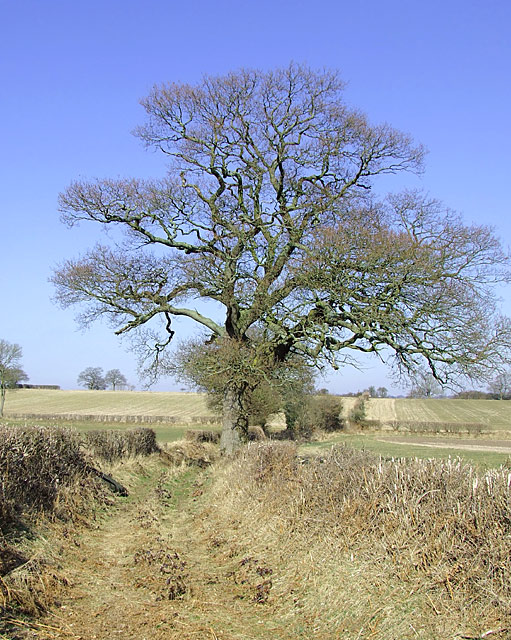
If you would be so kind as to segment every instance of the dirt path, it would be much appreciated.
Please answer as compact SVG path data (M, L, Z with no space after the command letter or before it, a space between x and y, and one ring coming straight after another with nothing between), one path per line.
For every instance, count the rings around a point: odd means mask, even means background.
M241 640L268 638L291 638L284 624L276 622L271 610L262 606L254 596L254 585L246 581L237 581L225 549L219 552L214 543L202 545L189 531L194 527L194 496L201 493L201 475L197 472L184 472L181 477L170 479L160 472L142 482L128 499L122 499L116 509L107 515L95 530L88 530L69 546L62 558L62 566L71 585L59 607L26 630L26 638L62 640L158 640L181 639Z

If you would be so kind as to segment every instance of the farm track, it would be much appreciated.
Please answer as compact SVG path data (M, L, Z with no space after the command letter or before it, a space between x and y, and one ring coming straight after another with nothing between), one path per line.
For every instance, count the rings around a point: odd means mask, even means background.
M58 607L43 619L34 622L17 637L44 640L111 640L117 638L133 640L186 640L207 638L213 640L253 640L270 637L286 639L296 638L266 610L245 595L234 583L223 553L217 555L213 544L198 544L199 538L189 534L194 527L194 494L201 494L200 474L195 472L196 483L187 471L182 471L183 478L174 482L173 488L179 495L177 505L168 489L163 489L161 472L141 479L139 486L92 531L88 530L70 544L62 558L62 568L71 586Z

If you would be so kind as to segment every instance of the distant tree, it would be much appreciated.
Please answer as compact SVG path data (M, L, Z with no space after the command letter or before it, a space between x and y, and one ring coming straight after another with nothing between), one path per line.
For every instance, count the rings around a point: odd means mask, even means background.
M6 394L7 389L15 388L17 384L28 379L28 377L21 367L22 349L18 344L8 342L0 338L0 418L3 414Z
M511 395L511 371L507 370L508 371L502 371L495 375L488 386L489 391L493 394L499 399L503 399L506 397Z
M375 387L374 386L370 386L367 390L367 393L368 391L370 397L373 398L377 397L377 392Z
M126 377L121 373L119 369L112 369L107 371L104 377L104 381L107 386L111 386L114 391L120 387L126 387L128 384Z
M419 372L414 376L413 383L410 389L408 396L412 398L429 398L441 395L442 393L442 387L433 375L427 372Z
M224 361L218 360L217 376L224 380L222 448L229 453L248 437L246 407L255 388L250 381L262 370L261 354L275 371L298 355L314 366L354 364L357 351L383 356L403 374L425 365L439 381L482 373L509 357L511 326L499 313L491 286L508 276L508 259L494 235L484 226L466 226L457 215L426 195L410 191L380 199L374 181L407 171L421 171L424 150L409 137L386 124L375 125L345 102L342 82L337 73L291 64L288 68L266 71L243 70L220 77L205 77L196 85L172 83L155 87L143 104L149 118L136 132L145 144L161 152L169 165L163 180L113 179L74 182L59 199L64 221L71 225L86 221L126 231L122 245L100 246L60 266L53 277L61 305L85 304L81 317L86 324L108 315L119 333L149 331L155 370L174 335L173 319L186 317L205 330L250 374L249 382L224 375ZM250 332L259 329L255 342Z
M90 390L102 390L106 389L106 384L105 379L103 375L103 369L100 367L88 367L80 373L77 379L78 384L85 387Z
M388 392L387 388L382 386L377 389L377 397L384 398L388 397Z

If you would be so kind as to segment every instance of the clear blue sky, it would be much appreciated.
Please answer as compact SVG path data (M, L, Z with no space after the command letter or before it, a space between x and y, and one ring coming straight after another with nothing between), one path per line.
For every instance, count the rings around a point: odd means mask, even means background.
M130 132L145 119L139 102L156 82L169 81L197 82L203 74L220 74L243 66L267 69L297 61L311 66L337 68L348 83L346 99L367 113L374 122L386 121L411 134L429 149L422 187L464 215L466 221L491 224L507 246L511 231L510 201L511 107L511 3L507 0L350 1L340 0L260 0L252 2L229 0L176 2L172 0L0 0L0 338L22 345L24 367L32 383L52 383L75 389L77 374L87 366L121 369L133 383L137 383L135 358L107 326L97 325L83 334L76 326L73 310L62 311L51 302L53 291L48 279L56 263L79 254L102 237L100 230L91 225L69 230L58 221L57 196L74 178L160 175L165 169L160 157L144 150ZM330 377L328 385L335 392L355 390L374 384L397 390L378 365L361 373L350 369ZM505 313L511 313L510 288L502 290ZM171 381L162 381L158 389L180 388Z

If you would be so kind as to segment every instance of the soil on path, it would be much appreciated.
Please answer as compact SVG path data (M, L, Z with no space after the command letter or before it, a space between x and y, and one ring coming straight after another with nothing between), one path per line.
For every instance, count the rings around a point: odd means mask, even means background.
M276 623L270 609L261 606L244 585L237 583L225 549L220 554L211 536L210 544L201 544L192 531L198 525L194 524L197 497L202 493L200 473L183 470L178 474L160 471L142 479L129 498L120 500L95 529L86 531L69 545L62 558L62 567L71 585L60 605L42 619L31 624L24 637L48 640L163 640L176 639L245 640L267 638L293 638L283 624Z

